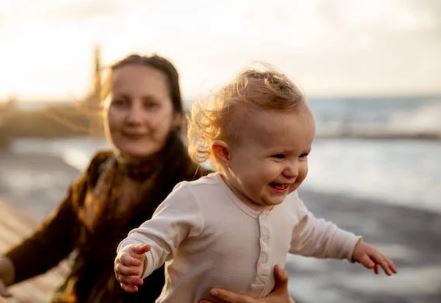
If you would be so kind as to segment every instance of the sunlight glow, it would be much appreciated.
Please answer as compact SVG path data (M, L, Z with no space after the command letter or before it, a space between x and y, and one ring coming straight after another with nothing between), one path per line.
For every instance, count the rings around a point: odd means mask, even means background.
M223 1L146 1L137 0L97 1L75 0L29 2L22 0L5 0L0 3L0 36L1 46L0 101L13 95L28 100L81 98L89 90L92 73L93 47L101 45L104 64L108 64L132 52L157 52L171 58L180 70L184 95L191 96L206 93L223 83L250 63L257 61L269 62L295 79L310 94L381 94L441 92L441 62L438 57L441 52L441 13L432 2L387 0L339 0L330 2L325 0L273 1L269 3L263 0Z

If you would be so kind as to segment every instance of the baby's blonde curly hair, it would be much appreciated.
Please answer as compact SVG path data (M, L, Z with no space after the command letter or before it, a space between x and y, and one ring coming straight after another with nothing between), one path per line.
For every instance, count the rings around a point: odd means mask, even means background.
M189 124L187 135L188 139L188 150L191 158L198 163L202 163L211 158L211 145L216 140L222 140L231 145L237 143L239 136L240 129L235 125L238 117L235 120L234 114L240 106L252 107L263 109L289 111L294 110L300 102L304 102L304 96L297 87L283 74L272 70L260 71L253 69L248 69L240 74L231 82L218 91L207 103L198 102L193 104L190 117L188 118Z

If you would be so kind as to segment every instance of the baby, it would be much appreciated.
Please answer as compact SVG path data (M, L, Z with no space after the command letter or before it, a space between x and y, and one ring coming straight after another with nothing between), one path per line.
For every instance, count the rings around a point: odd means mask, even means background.
M316 218L307 209L297 194L297 189L307 176L309 155L315 132L313 116L298 88L284 75L274 71L263 71L249 70L242 73L216 95L209 106L205 107L201 105L193 107L188 136L190 154L194 160L201 163L210 158L217 171L195 181L180 183L158 208L152 218L130 233L119 245L115 262L115 273L123 289L130 292L135 292L147 276L165 263L166 283L157 302L194 302L206 298L211 300L209 290L213 287L220 287L257 297L265 296L272 290L274 283L272 271L275 264L283 264L287 253L320 258L337 258L358 262L377 273L380 265L388 276L397 272L393 262L353 233L339 229L335 224Z

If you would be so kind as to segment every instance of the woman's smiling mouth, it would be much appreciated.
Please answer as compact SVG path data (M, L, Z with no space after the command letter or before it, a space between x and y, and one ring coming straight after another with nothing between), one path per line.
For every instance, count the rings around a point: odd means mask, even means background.
M136 139L139 138L146 136L146 134L142 133L126 132L122 132L122 135L125 137Z

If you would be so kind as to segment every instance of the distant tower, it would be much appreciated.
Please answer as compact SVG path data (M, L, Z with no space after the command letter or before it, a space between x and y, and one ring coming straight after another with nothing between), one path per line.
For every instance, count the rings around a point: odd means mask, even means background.
M101 99L100 101L102 87L101 76L101 54L100 47L96 46L94 50L93 82L92 90L86 98L85 102L86 104L86 109L88 110L89 122L89 129L90 135L95 136L99 136L103 133L102 129L101 112Z
M17 106L18 100L15 95L11 95L6 101L7 102L0 102L0 126L1 126L5 119L9 116L11 112L15 110Z
M101 86L101 58L101 54L100 47L96 46L94 50L94 79L93 77L94 85L94 90L93 92L96 97L97 102L98 103L94 105L100 106Z

